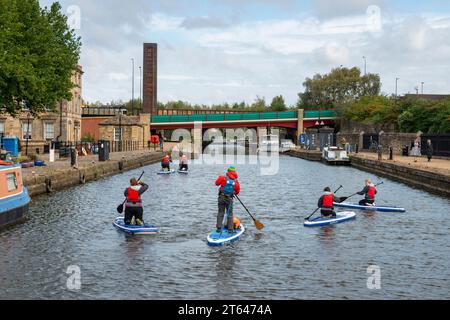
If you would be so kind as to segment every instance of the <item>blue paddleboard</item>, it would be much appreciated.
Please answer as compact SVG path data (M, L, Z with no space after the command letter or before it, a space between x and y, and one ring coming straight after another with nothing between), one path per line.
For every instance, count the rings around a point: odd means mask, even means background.
M235 233L231 234L229 234L227 229L225 228L220 232L214 231L210 233L207 237L207 239L208 245L213 246L221 246L239 240L239 239L245 231L245 227L241 224L240 228L235 230Z
M336 224L355 219L357 215L353 212L337 212L336 217L334 218L327 218L319 217L312 220L307 220L304 222L304 226L307 227L317 227L329 225Z
M169 171L165 171L167 170L162 171L162 170L156 173L161 175L166 174L172 174L176 172L174 171L176 170L172 169Z
M341 203L334 203L334 207L339 207L346 208L364 210L377 211L384 212L406 212L405 208L396 207L380 206L375 205L371 206L364 206L357 204L343 202Z
M158 234L160 231L156 226L152 224L144 223L144 226L130 225L125 225L123 217L117 217L113 222L114 227L115 227L119 230L129 234L144 235Z

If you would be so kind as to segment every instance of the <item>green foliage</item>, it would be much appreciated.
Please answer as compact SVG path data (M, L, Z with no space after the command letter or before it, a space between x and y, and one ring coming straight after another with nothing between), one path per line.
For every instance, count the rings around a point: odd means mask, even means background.
M61 7L59 3L52 4L50 8L41 9L38 0L0 0L0 112L5 112L14 115L21 111L23 106L27 106L33 114L37 114L48 109L53 110L59 101L63 99L71 100L71 90L74 85L70 79L77 66L80 53L81 41L67 25L67 17L61 13Z
M408 132L412 133L420 131L426 133L450 133L450 99L437 101L409 98L398 99L381 96L369 97L365 96L352 103L348 104L344 109L344 116L352 120L362 122L368 124L394 124L402 132Z
M286 111L287 109L284 99L282 95L278 96L276 96L274 97L270 106L270 110L279 112Z
M240 111L255 112L276 111L280 112L288 110L283 97L284 96L280 95L275 97L274 97L270 105L267 105L265 99L257 96L253 103L249 105L245 101L232 103L227 103L207 105L193 104L181 100L175 101L170 101L166 103L158 102L157 107L160 110L168 110L172 109L183 110L213 110L234 111L238 112ZM115 107L121 106L131 111L131 101L126 102L120 101L112 101L105 105L100 102L91 103L87 103L88 107L117 106ZM134 106L136 110L139 106L139 101L135 99ZM289 108L296 108L294 105Z
M360 68L335 68L328 74L323 75L319 74L314 75L313 78L307 78L303 84L305 91L298 94L299 98L297 104L297 108L310 109L314 109L326 107L333 107L338 108L344 105L352 102L363 96L375 96L379 94L381 86L379 75L375 74L369 74L361 76Z
M89 132L84 135L83 136L81 139L82 142L94 142L95 140L94 136Z

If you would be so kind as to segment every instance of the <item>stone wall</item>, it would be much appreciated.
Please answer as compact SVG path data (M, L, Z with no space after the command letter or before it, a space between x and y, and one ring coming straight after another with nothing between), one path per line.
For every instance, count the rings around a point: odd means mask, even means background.
M450 177L446 176L440 174L408 167L392 163L381 162L373 160L365 159L361 158L356 155L350 157L352 167L379 175L401 182L414 187L420 188L433 193L450 197Z
M147 155L120 161L114 161L110 160L105 162L99 162L87 168L77 169L72 168L67 170L55 172L49 172L43 175L35 175L24 178L24 184L27 188L30 196L35 196L51 192L62 190L66 188L86 183L107 176L113 175L125 171L137 168L159 162L162 157L162 153L156 153L152 155Z
M383 152L388 152L389 146L393 147L394 154L400 155L405 145L407 145L410 149L411 142L413 142L416 137L416 133L407 133L385 132L381 131L379 134L379 142L383 148ZM356 145L359 144L359 150L361 150L363 143L363 136L364 132L356 133L345 133L339 132L337 135L337 143L340 147L342 139L345 139L352 147L353 153L356 149Z
M295 149L287 152L286 153L287 155L312 161L321 161L321 152L317 150L309 150L299 149Z

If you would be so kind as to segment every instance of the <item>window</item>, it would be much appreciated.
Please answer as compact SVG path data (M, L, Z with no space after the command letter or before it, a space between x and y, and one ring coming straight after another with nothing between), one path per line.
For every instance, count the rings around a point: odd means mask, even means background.
M5 132L5 123L4 121L0 121L0 135L4 134Z
M18 187L17 179L16 177L16 173L14 172L10 173L7 173L7 188L8 192L10 192L16 190Z
M44 125L44 139L49 140L54 139L54 123L52 122L45 122Z
M121 141L122 139L122 132L121 128L114 128L114 141Z
M28 122L23 122L22 127L23 139L32 139L32 125L31 120L28 124Z

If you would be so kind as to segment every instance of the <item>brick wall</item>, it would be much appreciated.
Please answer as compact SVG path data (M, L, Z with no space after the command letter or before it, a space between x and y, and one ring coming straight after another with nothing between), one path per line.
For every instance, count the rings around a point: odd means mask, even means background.
M144 43L143 62L143 113L150 114L157 114L157 43Z

